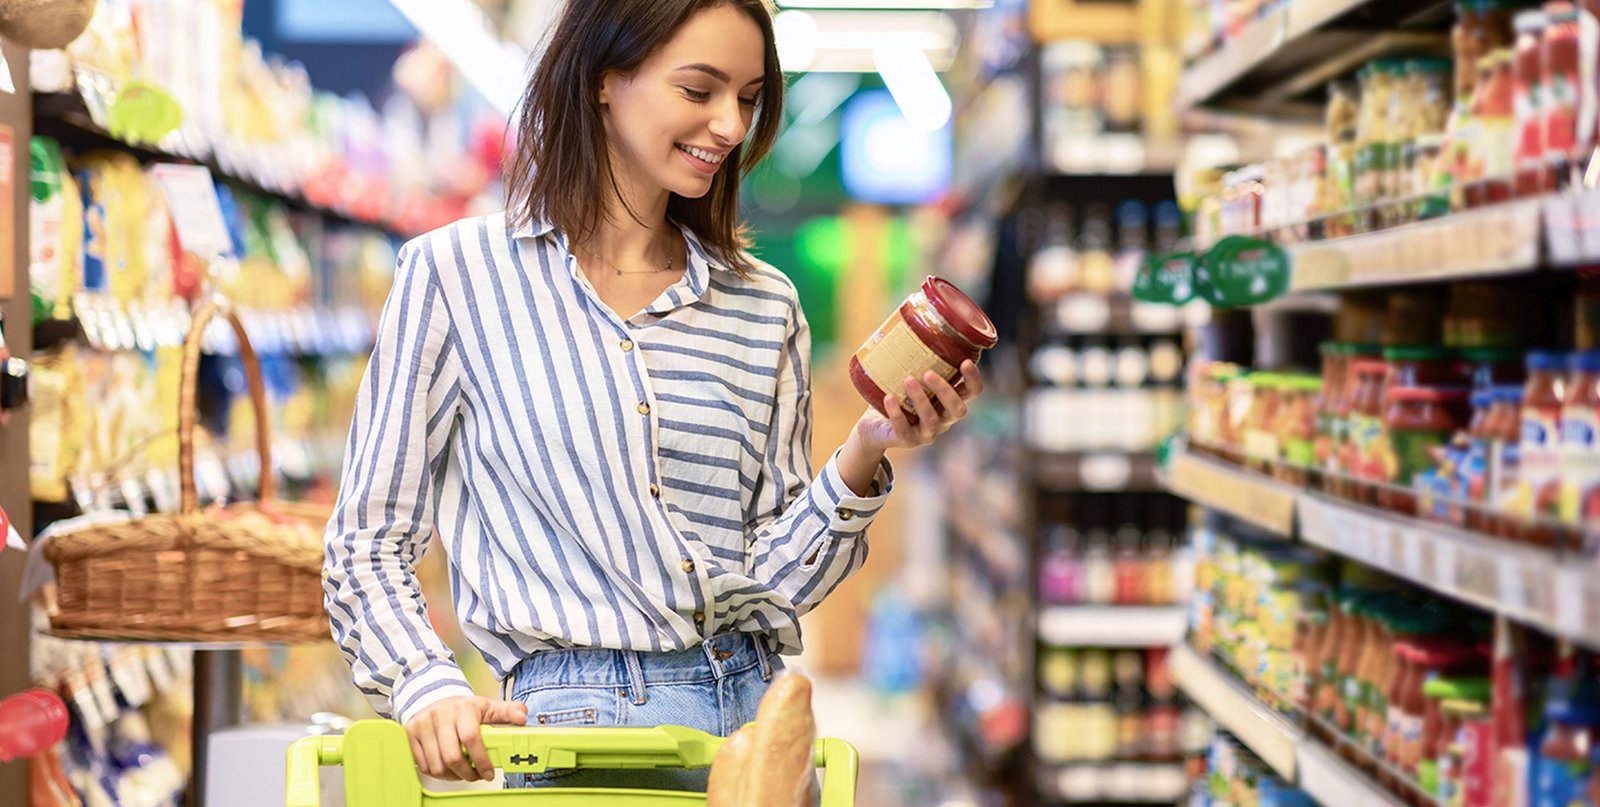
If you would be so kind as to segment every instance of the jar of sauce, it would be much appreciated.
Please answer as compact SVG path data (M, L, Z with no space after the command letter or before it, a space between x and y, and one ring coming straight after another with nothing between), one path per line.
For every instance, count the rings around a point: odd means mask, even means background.
M1436 467L1441 454L1457 432L1468 425L1470 391L1461 387L1409 387L1391 386L1387 392L1383 424L1388 443L1383 463L1388 477L1378 489L1378 505L1409 515L1416 513L1415 481L1418 475Z
M1276 427L1282 395L1282 377L1277 373L1258 372L1250 375L1251 399L1244 435L1244 447L1245 465L1259 472L1268 473L1279 458L1281 450Z
M1568 187L1572 182L1571 167L1589 155L1576 152L1579 125L1578 121L1582 88L1579 13L1571 2L1546 2L1547 23L1540 45L1543 133L1545 173L1549 180L1545 187L1549 190Z
M1522 386L1504 386L1491 389L1491 408L1484 426L1487 454L1487 471L1482 489L1477 497L1478 508L1469 511L1468 527L1506 538L1514 538L1513 525L1517 522L1507 515L1507 508L1515 493L1514 486L1520 475L1520 444L1522 429L1522 407L1524 394Z
M1348 345L1344 364L1344 375L1340 385L1340 396L1333 411L1335 431L1333 454L1335 468L1332 474L1331 493L1354 500L1359 496L1357 482L1360 466L1352 430L1361 383L1357 370L1365 362L1375 361L1381 364L1381 347L1373 344L1358 343Z
M1498 49L1479 60L1479 84L1474 95L1472 111L1479 128L1473 161L1476 169L1471 172L1475 180L1467 186L1467 206L1471 208L1503 202L1512 198L1514 172L1515 122L1511 68L1512 54L1509 49Z
M1352 479L1351 498L1362 503L1373 504L1376 500L1376 490L1373 484L1383 478L1382 458L1379 454L1383 434L1382 409L1389 367L1381 360L1363 359L1355 363L1356 384L1351 399L1347 430L1349 446L1347 472Z
M1490 683L1487 678L1450 676L1424 679L1422 686L1423 697L1423 713L1422 738L1414 768L1408 767L1403 755L1401 768L1414 776L1425 793L1439 795L1441 785L1441 766L1445 759L1447 746L1453 743L1460 728L1461 713L1449 713L1442 707L1449 701L1470 701L1483 705L1486 714L1490 696Z
M1367 617L1372 593L1354 595L1346 599L1341 606L1345 616L1345 628L1342 645L1338 650L1337 669L1339 696L1335 704L1334 725L1344 734L1354 736L1358 729L1357 717L1362 698L1362 674L1370 630L1370 623Z
M1586 351L1572 355L1570 366L1571 382L1569 393L1562 409L1561 432L1562 495L1560 513L1562 522L1569 527L1591 531L1600 520L1600 351Z
M980 307L954 285L938 277L929 276L855 353L848 364L852 383L868 404L882 413L885 395L905 396L904 380L909 376L921 380L928 371L933 371L953 385L961 381L960 367L965 360L977 362L983 351L997 344L998 335L994 325ZM902 400L902 407L913 424L918 421L910 401Z
M1509 384L1522 384L1526 377L1522 350L1511 347L1473 347L1460 350L1459 357L1470 387L1476 391Z
M1332 490L1332 475L1338 472L1334 448L1341 442L1342 420L1338 413L1340 401L1342 397L1350 354L1349 344L1336 342L1325 342L1320 347L1322 360L1321 385L1314 401L1316 424L1313 449L1315 466L1319 472L1319 485L1325 490Z
M1526 362L1528 377L1524 387L1521 435L1519 449L1521 463L1516 515L1521 517L1515 534L1520 540L1542 546L1555 545L1556 531L1548 520L1558 516L1560 466L1559 423L1568 390L1567 357L1560 352L1539 350L1528 353Z
M1545 160L1544 105L1541 60L1543 43L1542 38L1547 22L1544 12L1537 10L1517 12L1514 18L1515 39L1513 68L1514 108L1517 130L1515 195L1520 198L1536 196L1548 190L1549 177Z
M1393 387L1418 387L1453 386L1461 383L1461 365L1456 354L1448 348L1432 345L1385 347L1381 353L1389 368L1388 384Z
M1315 467L1315 451L1316 423L1315 400L1320 393L1321 382L1316 376L1292 375L1283 381L1283 399L1279 419L1279 440L1282 447L1282 462L1277 466L1276 477L1290 484L1302 486L1308 482L1308 472Z
M1313 709L1321 719L1321 723L1313 723L1314 730L1319 730L1322 725L1337 725L1340 699L1340 670L1339 661L1347 641L1349 619L1345 605L1351 596L1350 592L1335 589L1329 592L1327 615L1328 619L1327 628L1317 654L1317 677L1313 698Z
M1494 50L1511 45L1511 6L1502 0L1464 0L1457 3L1457 21L1452 31L1452 45L1454 62L1456 66L1454 81L1455 97L1459 100L1471 99L1477 85L1477 75L1474 69L1479 59Z

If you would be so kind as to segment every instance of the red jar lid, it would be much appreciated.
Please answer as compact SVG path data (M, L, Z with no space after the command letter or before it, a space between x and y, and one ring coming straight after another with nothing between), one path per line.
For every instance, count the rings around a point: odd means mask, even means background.
M929 302L955 331L982 350L992 348L998 341L997 332L992 322L977 304L952 283L935 276L929 276L923 281L922 290Z
M1389 402L1420 403L1456 403L1468 400L1471 392L1468 388L1448 387L1394 387L1387 390L1386 397Z
M1353 363L1352 370L1357 375L1383 375L1388 373L1389 369L1389 365L1385 362L1381 360L1371 359L1361 359Z

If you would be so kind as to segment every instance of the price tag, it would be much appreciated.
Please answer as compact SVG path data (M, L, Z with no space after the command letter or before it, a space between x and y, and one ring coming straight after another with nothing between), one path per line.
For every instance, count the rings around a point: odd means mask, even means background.
M1401 529L1397 538L1400 544L1400 562L1399 567L1404 576L1413 580L1424 580L1422 549L1422 543L1417 535L1409 529Z
M1588 638L1596 632L1597 626L1588 621L1589 614L1586 575L1590 571L1586 566L1574 568L1564 567L1555 570L1551 587L1553 622L1558 632L1564 636L1575 638Z
M1525 614L1530 610L1527 589L1524 584L1523 573L1524 569L1523 564L1515 561L1508 561L1498 564L1499 588L1499 601L1503 609L1509 610L1516 614Z
M203 166L157 163L150 170L165 194L180 242L185 251L205 258L232 253L232 242L217 197L214 181L209 169Z
M1458 573L1455 547L1450 541L1435 539L1430 541L1433 548L1434 566L1433 581L1435 585L1446 590L1455 590L1458 584Z

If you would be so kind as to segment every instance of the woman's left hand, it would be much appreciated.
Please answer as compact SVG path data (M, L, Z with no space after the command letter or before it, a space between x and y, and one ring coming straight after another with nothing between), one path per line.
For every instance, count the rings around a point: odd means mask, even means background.
M901 406L902 397L892 394L886 395L883 404L887 416L869 408L855 425L855 435L864 448L879 450L925 446L959 422L968 412L968 402L982 394L983 386L980 374L974 362L967 360L961 366L962 383L958 389L930 370L920 382L910 375L904 380L905 400L909 401L917 414L918 423L913 426ZM939 402L940 408L935 408L934 399Z

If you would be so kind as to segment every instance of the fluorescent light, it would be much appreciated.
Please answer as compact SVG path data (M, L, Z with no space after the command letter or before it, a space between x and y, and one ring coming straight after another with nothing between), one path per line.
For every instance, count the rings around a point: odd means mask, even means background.
M406 17L419 32L434 43L464 78L502 114L509 118L524 88L527 53L500 39L481 9L469 0L390 0L391 4Z
M805 11L788 10L778 13L773 22L779 62L785 72L802 72L808 69L815 58L818 48L818 27L814 18Z
M941 11L812 11L786 10L778 15L775 25L781 60L786 71L797 71L804 55L804 70L839 72L876 72L872 51L883 45L904 46L920 50L935 70L947 69L953 63L958 42L956 25L949 14ZM792 52L793 60L783 57Z
M897 9L920 10L960 9L986 9L993 6L995 0L780 0L778 6L786 8L845 9Z
M926 131L934 131L943 127L951 118L953 106L949 95L922 49L900 42L892 42L875 48L873 52L874 64L903 115L913 127Z

